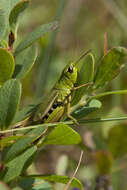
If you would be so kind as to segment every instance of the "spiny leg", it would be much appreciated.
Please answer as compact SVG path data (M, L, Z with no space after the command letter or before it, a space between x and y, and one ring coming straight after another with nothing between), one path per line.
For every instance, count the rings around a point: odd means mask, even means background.
M87 86L92 84L94 82L89 82L84 84L83 84L73 88L74 91L79 89L80 88Z
M70 113L70 102L71 96L70 95L72 94L69 94L67 98L66 96L67 99L66 112L67 117L71 119L77 126L80 126L78 122ZM91 84L92 84L92 82L88 82L88 83L83 84L79 86L73 88L74 91L85 86L87 86ZM70 99L69 100L69 98L70 98Z
M80 126L78 122L70 113L70 105L69 96L67 99L68 102L66 106L66 113L67 117L71 119L77 126Z

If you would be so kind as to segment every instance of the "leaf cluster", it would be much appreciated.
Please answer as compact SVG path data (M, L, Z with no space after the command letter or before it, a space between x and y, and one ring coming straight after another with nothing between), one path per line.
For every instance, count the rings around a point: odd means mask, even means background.
M60 123L41 124L27 123L40 104L40 103L44 104L42 100L38 100L34 103L19 110L19 107L21 103L22 89L21 81L27 75L34 65L38 54L34 44L39 38L44 36L46 33L51 32L56 29L58 25L56 21L47 24L43 24L36 28L31 32L15 47L15 43L17 39L17 32L20 16L29 5L29 0L15 1L9 6L6 0L1 1L0 18L0 130L0 147L2 154L2 158L0 170L0 189L7 190L11 188L12 190L19 189L35 189L33 190L42 189L52 189L52 185L47 182L67 184L70 178L69 176L49 175L26 175L27 168L33 163L36 155L39 148L48 145L76 145L81 149L85 151L91 151L93 147L92 148L86 145L78 132L72 129L73 123L65 117ZM79 122L82 126L86 123L101 121L101 117L99 120L91 118L87 120L85 117L101 108L102 104L97 98L111 94L125 94L127 91L125 90L100 93L100 89L104 89L107 84L119 74L127 59L127 50L123 47L114 47L104 54L104 55L96 65L93 54L91 53L81 61L81 64L79 68L78 75L77 86L87 83L91 85L80 88L73 93L71 104L72 108L72 114ZM117 137L119 141L125 129L118 126L116 131L112 128L109 134L108 140L104 142L99 142L97 138L92 138L96 146L94 149L95 152L94 157L99 175L108 175L112 173L113 157L119 157L117 150L119 146L117 142ZM83 185L77 178L73 178L71 185L83 190ZM126 154L126 147L120 151L120 156ZM97 146L104 143L103 150ZM105 149L104 146L109 147L110 152ZM123 139L120 144L126 144ZM47 135L47 125L49 130ZM115 133L119 134L114 137ZM16 129L18 126L21 128Z

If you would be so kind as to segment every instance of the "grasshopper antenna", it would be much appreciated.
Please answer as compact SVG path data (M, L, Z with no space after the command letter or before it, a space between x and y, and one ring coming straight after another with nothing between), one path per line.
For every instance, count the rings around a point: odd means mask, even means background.
M75 61L75 65L79 63L80 60L91 52L92 50L91 49L85 52Z

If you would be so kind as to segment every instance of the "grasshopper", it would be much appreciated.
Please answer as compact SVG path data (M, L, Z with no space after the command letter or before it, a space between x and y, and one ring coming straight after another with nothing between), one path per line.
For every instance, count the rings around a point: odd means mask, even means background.
M34 121L38 120L40 122L38 123L43 123L56 122L60 121L62 117L63 117L65 113L69 119L70 118L76 125L79 125L77 121L74 117L71 116L70 111L70 106L71 98L73 91L74 91L82 87L89 85L91 83L87 83L79 86L76 86L77 79L78 73L77 65L83 57L89 54L90 50L80 56L79 59L74 62L69 63L64 69L59 79L53 88L49 99L48 105L48 107L46 103L44 106L44 104L39 107L41 107L37 112L34 117ZM39 111L39 118L41 119L36 119L36 116ZM43 114L40 114L42 111L40 110L45 110ZM46 110L45 108L46 106Z

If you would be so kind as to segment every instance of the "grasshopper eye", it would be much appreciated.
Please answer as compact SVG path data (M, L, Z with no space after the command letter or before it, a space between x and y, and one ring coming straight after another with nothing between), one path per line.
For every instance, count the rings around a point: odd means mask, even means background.
M70 73L73 73L73 67L70 66L68 69L69 74Z

